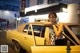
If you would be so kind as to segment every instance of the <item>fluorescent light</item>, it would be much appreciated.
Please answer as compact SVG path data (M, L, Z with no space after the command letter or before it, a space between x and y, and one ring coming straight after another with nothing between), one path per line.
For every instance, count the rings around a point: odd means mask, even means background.
M11 12L7 11L3 11L6 13L4 14L9 14Z
M67 12L68 11L67 8L62 8L63 13L64 12Z

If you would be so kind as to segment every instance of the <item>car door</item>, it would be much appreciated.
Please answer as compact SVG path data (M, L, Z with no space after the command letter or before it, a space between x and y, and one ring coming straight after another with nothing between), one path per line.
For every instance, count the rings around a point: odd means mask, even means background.
M70 46L71 50L70 48L70 53L80 53L80 35L78 31L79 29L80 31L80 25L77 25L73 24L75 25L72 24L68 26L66 24L65 27L65 33L69 35L72 40L75 40L73 41L77 44L73 45ZM67 30L66 31L66 29L67 29ZM77 31L76 32L76 30L77 30ZM72 37L71 38L71 36L72 36Z
M31 50L31 46L35 45L34 44L34 39L32 31L32 25L30 23L30 25L25 27L24 30L24 40L23 45L24 43L24 47L29 53Z
M32 51L32 53L80 53L80 45L77 45L70 37L64 34L64 36L66 36L65 39L58 39L57 38L56 43L57 44L53 45L48 44L48 41L46 45L42 46L33 46L31 47ZM50 27L48 25L46 28L45 37L47 40L45 41L49 40L49 37L50 33L49 35L50 29ZM54 29L53 28L53 30L54 30Z
M43 50L44 52L46 52L46 53L67 53L67 40L66 39L57 39L57 40L55 40L55 45L51 45L51 41L50 41L51 39L50 39L50 36L51 35L50 32L52 32L52 31L50 31L51 29L54 30L54 28L52 26L48 26L46 27L46 33L45 32L46 44L47 46L43 47L46 48L46 49ZM47 50L47 47L48 47L48 49L50 49L50 50ZM70 48L68 48L69 50ZM47 51L44 50L47 50ZM51 27L51 28L50 28ZM53 31L54 32L54 31ZM55 34L54 34L55 35Z
M65 31L61 33L63 34L63 36L65 36L65 39L62 40L62 39L60 39L56 41L57 45L60 45L60 46L58 46L58 48L57 48L57 46L56 46L57 49L60 49L56 51L60 51L61 53L80 53L80 44L79 44L80 41L76 36L69 28L67 25L64 25L66 32ZM63 49L60 48L61 46ZM62 50L62 52L60 50ZM66 32L68 32L66 33ZM65 44L64 43L65 43Z
M49 41L49 37L50 33L49 35L50 29L47 25L45 31L45 34L44 38L46 38L46 41L43 41L47 43L43 46L38 46L40 45L31 47L33 53L66 53L67 52L66 48L67 50L67 46L65 45L50 45L48 41ZM63 43L62 41L61 43ZM39 28L40 28L40 27L39 26ZM39 40L39 42L40 42L40 41ZM58 40L58 42L59 42L59 41Z
M36 45L44 45L44 41L45 29L46 29L45 26L39 25L32 25L33 31L35 38Z

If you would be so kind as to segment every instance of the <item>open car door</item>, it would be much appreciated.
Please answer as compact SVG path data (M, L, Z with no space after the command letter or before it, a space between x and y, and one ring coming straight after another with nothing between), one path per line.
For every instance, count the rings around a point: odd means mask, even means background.
M68 35L63 32L62 34L67 38L66 45L53 45L55 46L51 45L40 45L36 46L35 44L35 46L31 46L31 49L32 53L80 53L80 41L75 35L69 28L67 25L64 25L64 26L68 32L69 33L71 34L69 35ZM49 35L49 29L48 26L46 30L48 31L45 32L48 37ZM71 45L71 41L73 44L74 45ZM62 41L61 43L63 43ZM70 36L71 36L71 37L70 38ZM72 39L71 40L71 38L72 38Z

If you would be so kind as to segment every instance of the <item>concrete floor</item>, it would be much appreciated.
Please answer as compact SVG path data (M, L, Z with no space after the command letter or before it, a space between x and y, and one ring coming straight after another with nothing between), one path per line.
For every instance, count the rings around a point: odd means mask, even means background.
M8 53L16 53L14 49L14 45L13 44L9 44L6 38L6 31L4 30L0 30L0 45L8 45Z

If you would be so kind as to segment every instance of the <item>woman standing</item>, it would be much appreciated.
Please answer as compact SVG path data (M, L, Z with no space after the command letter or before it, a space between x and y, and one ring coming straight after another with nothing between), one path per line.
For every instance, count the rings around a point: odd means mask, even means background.
M63 28L63 23L59 23L59 25L57 21L57 16L55 12L53 11L52 10L49 14L49 19L51 23L53 26L48 27L50 28L50 34L49 32L50 36L49 34L50 42L50 44L53 45L55 45L55 40L59 38Z

